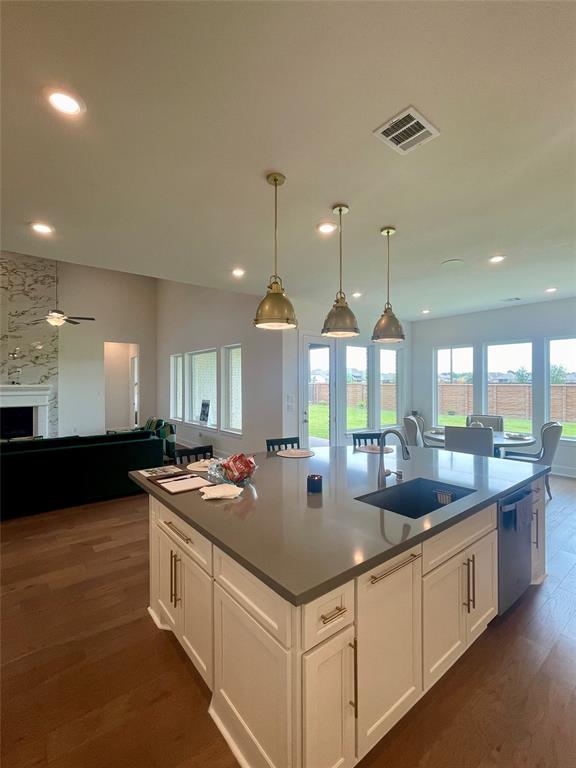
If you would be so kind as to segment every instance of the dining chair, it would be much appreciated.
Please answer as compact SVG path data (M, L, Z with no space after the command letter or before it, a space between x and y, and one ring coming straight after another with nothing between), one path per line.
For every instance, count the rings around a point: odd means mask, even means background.
M471 414L466 417L466 427L470 427L473 422L478 422L484 427L490 427L493 431L500 432L504 432L504 426L503 417L499 416L482 414Z
M534 453L527 453L516 451L506 451L506 458L519 461L543 464L551 466L560 440L563 429L562 425L558 422L546 422L541 429L541 446L538 452ZM545 483L547 492L550 499L552 498L550 486L549 473L545 474Z
M419 423L417 417L411 415L404 417L403 421L406 440L408 446L416 446L423 447L424 443L423 434Z
M492 428L488 427L463 427L445 426L445 449L452 451L490 457L494 457L494 441Z
M376 432L352 433L353 443L353 447L356 448L363 445L374 445L379 444L381 433L380 431Z
M276 452L280 450L284 450L290 448L300 448L300 442L299 437L280 438L266 439L266 448L267 452Z
M213 458L213 445L203 445L205 446L184 447L176 449L175 464L186 464L205 459L209 459Z

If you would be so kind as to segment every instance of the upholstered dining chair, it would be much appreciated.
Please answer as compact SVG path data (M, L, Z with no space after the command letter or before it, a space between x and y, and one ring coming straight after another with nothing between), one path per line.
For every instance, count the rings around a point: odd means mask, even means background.
M473 454L480 456L494 457L494 447L493 430L489 427L465 427L445 426L445 448L450 451Z
M563 428L559 422L546 422L541 429L541 447L537 453L527 453L515 451L506 451L506 457L515 460L542 464L551 466L560 440ZM545 475L545 483L547 492L550 499L552 498L549 475L549 473Z
M295 437L266 439L266 448L267 452L274 452L291 448L300 448L300 442L299 437Z
M466 427L470 427L473 422L478 422L484 427L490 427L493 431L500 432L504 431L503 417L499 416L482 414L471 414L466 417Z
M405 416L403 420L407 446L417 446L424 447L424 439L420 424L416 416Z
M379 444L381 433L380 431L374 432L352 433L353 447L356 448L362 446Z

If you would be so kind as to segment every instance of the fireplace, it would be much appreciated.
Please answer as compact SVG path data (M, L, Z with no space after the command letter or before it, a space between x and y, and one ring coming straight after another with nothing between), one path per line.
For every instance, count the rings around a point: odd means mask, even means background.
M34 436L34 408L31 406L17 406L15 407L6 407L0 408L0 439L10 439Z

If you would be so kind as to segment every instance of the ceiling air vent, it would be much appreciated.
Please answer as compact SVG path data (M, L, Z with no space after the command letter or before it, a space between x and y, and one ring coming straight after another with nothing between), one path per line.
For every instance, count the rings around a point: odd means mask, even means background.
M404 154L429 141L439 135L439 131L416 110L412 107L408 107L386 122L374 131L374 134L400 154Z

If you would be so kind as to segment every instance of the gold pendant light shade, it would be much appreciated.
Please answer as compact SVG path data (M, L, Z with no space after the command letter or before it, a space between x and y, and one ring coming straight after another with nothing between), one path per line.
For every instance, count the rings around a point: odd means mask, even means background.
M255 327L268 330L287 330L297 328L298 324L293 306L284 291L281 278L277 274L278 213L277 193L279 187L287 180L281 172L271 172L266 177L267 182L274 186L274 273L271 277L266 294L259 304L257 309L255 318L253 322Z
M335 301L331 309L325 319L321 334L325 336L340 338L346 338L358 336L359 332L358 324L355 315L349 307L347 303L345 294L342 289L342 215L348 213L349 208L346 204L338 203L333 206L333 213L338 214L339 218L339 254L340 276L340 287L336 295Z
M390 300L390 236L396 232L395 227L385 227L381 229L381 234L387 238L387 300L382 314L375 326L373 331L372 340L379 343L398 343L405 340L405 335L401 324L394 312Z

